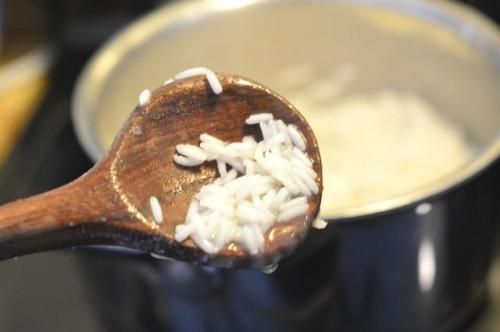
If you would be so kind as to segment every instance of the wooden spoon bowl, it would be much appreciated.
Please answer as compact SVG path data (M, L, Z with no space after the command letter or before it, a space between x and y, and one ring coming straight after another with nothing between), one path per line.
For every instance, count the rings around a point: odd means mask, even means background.
M80 178L62 187L43 194L11 203L0 207L0 260L11 257L33 252L77 245L114 245L138 249L172 258L214 266L259 268L277 263L280 259L289 254L304 240L319 209L322 187L321 162L317 142L309 126L297 110L282 98L259 84L237 76L218 74L224 90L220 95L214 94L203 76L179 80L153 91L151 98L144 106L137 106L120 131L106 157ZM272 113L276 118L296 125L303 134L307 144L307 153L313 161L313 168L318 175L317 182L320 189L318 194L310 197L308 212L287 222L275 225L266 233L266 243L263 252L255 256L248 255L239 245L232 243L216 255L208 255L201 250L189 239L181 243L174 241L175 226L184 222L188 207L193 197L203 185L210 183L218 176L215 162L208 162L198 167L188 168L177 165L173 160L176 144L186 143L198 145L200 134L206 132L226 141L240 141L243 136L252 134L260 141L258 126L245 126L245 119L253 113ZM152 215L149 203L150 196L155 196L159 199L164 217L163 223L156 224Z

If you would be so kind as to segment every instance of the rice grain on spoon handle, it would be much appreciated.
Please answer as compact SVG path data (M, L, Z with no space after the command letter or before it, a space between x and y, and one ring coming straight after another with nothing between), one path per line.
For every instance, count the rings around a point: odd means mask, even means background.
M306 236L318 212L322 189L320 155L314 135L302 116L282 98L258 84L237 76L217 74L224 91L215 95L204 75L177 80L152 92L149 99L142 106L138 106L124 125L106 157L86 174L72 183L50 192L0 207L0 258L4 259L28 253L83 244L108 244L138 249L177 259L215 266L259 268L274 264L294 250ZM208 132L227 142L239 141L246 135L260 136L257 126L246 126L245 121L251 114L272 113L274 117L294 126L302 133L307 144L306 152L313 162L313 168L318 176L319 193L311 196L306 213L272 228L266 233L266 244L263 251L257 255L250 255L237 245L231 244L217 254L209 255L202 251L190 239L178 244L174 239L176 225L183 223L191 200L201 187L213 181L217 176L217 163L213 161L194 168L178 166L173 159L178 144L198 144L201 134ZM151 197L156 197L162 210L162 223L156 222L151 210ZM211 138L203 136L202 141L210 143Z

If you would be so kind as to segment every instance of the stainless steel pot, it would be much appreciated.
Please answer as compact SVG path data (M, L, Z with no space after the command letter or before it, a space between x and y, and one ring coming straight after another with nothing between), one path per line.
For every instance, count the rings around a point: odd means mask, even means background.
M347 64L357 67L362 79L345 89L344 94L369 93L384 88L394 88L419 94L464 129L476 149L473 159L454 173L440 180L405 194L371 204L340 210L328 217L330 224L325 231L314 231L299 251L271 275L246 271L224 271L192 267L178 262L156 262L140 258L88 253L85 262L92 271L103 274L97 280L96 297L109 325L122 331L141 329L239 331L265 330L274 331L328 330L349 331L452 331L469 316L485 298L485 281L500 219L500 207L497 196L500 186L500 35L496 27L479 15L465 8L444 1L384 0L300 1L258 0L206 1L178 2L151 13L117 35L95 55L81 76L74 95L73 111L75 127L81 143L92 158L98 160L135 103L140 90L160 85L166 78L188 67L204 65L219 71L236 72L263 82L294 102L293 96L276 74L290 67L308 64L318 73ZM150 305L151 311L144 311L144 305ZM131 314L123 318L123 310Z

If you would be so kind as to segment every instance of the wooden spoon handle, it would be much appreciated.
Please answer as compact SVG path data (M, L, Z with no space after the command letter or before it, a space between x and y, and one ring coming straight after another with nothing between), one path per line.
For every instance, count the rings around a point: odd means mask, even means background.
M0 206L0 259L5 259L21 255L40 251L86 244L102 244L109 243L109 239L98 231L99 227L110 215L110 211L123 212L123 208L118 203L114 194L109 188L109 184L104 181L92 181L92 176L86 176L72 183L48 192Z

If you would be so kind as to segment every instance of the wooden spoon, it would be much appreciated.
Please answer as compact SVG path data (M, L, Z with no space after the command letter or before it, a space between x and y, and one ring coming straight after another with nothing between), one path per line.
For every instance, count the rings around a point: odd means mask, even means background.
M263 86L237 76L218 75L224 91L219 95L214 94L203 75L177 81L154 91L149 101L143 106L137 106L120 131L107 155L84 175L69 184L48 192L0 206L0 259L52 249L80 245L114 245L132 248L172 258L211 266L260 268L276 264L280 259L289 254L304 240L319 209L322 188L321 161L316 140L309 126L297 110L282 98ZM174 163L173 158L176 144L184 143L199 144L199 135L206 132L226 141L239 141L245 135L260 135L256 126L245 126L245 119L252 113L273 113L275 118L294 124L301 130L307 143L307 153L312 158L320 193L311 197L307 213L288 222L276 225L267 232L264 252L256 256L249 256L239 245L231 244L216 255L205 254L190 239L178 244L174 238L176 225L184 222L188 207L193 197L201 187L217 177L215 161L193 168L185 168ZM163 223L156 224L151 213L149 198L154 195L159 199L164 217Z

